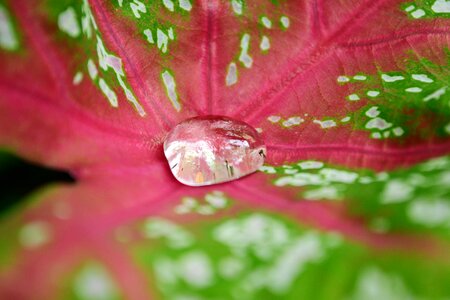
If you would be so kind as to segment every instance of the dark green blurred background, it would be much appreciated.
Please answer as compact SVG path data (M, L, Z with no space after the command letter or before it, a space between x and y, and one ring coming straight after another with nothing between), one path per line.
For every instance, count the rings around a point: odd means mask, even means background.
M0 213L3 213L4 211L17 204L33 191L47 184L58 182L74 182L73 178L67 173L42 167L23 160L20 158L4 150L0 150Z

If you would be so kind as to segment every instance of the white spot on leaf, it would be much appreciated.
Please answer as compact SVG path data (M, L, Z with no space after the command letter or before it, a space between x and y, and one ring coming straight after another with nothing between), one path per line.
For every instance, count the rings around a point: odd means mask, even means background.
M377 139L381 139L382 136L381 135L379 132L373 132L371 135L372 138Z
M412 87L405 89L406 92L413 93L419 93L423 90L421 88L417 87Z
M402 136L404 134L404 130L400 127L397 127L392 130L394 135L397 136Z
M340 76L338 76L337 81L341 83L348 82L350 81L350 78L346 76L342 75Z
M76 275L73 287L75 293L79 299L84 300L90 300L94 299L99 300L104 300L115 299L118 297L118 293L117 288L114 284L112 279L105 268L100 264L91 262L91 263L83 267L80 272Z
M268 278L266 280L269 289L278 294L282 294L288 291L297 277L299 273L303 272L308 264L319 261L325 254L319 238L316 234L311 233L303 236L294 241L278 258L267 274Z
M61 31L65 32L65 33L74 38L78 37L81 33L81 31L77 18L76 12L74 8L70 7L58 15L58 25Z
M305 162L298 163L298 164L302 170L317 169L323 168L324 164L323 162L313 161L303 161Z
M242 14L243 6L242 0L231 0L231 3L233 10L237 15L241 15Z
M168 30L168 33L169 39L174 40L175 37L173 28L171 26Z
M262 166L258 169L261 171L265 173L271 174L275 174L276 173L276 169L274 167L270 166Z
M147 40L150 44L154 44L154 41L152 31L149 29L145 29L144 31L145 37L146 35Z
M179 0L179 4L180 8L181 8L186 11L191 11L192 7L192 6L189 0Z
M392 124L385 121L384 119L380 118L376 117L378 118L371 119L370 121L366 123L365 127L368 129L377 129L384 130L391 127L392 125Z
M446 93L447 86L446 86L437 90L423 99L425 103L431 100L438 99Z
M141 13L146 13L147 11L146 7L145 6L142 2L138 0L134 0L134 2L130 3L130 6L135 17L139 19L141 17Z
M272 24L271 20L267 17L266 16L262 16L261 18L261 22L263 26L269 29L272 28Z
M160 218L150 218L144 223L143 230L143 235L148 238L165 238L167 243L169 247L177 249L184 248L189 246L193 244L194 239L190 233L186 231L181 227L176 224L171 222L171 221Z
M266 51L270 49L270 41L268 37L267 36L263 36L261 40L260 47L260 48L262 51Z
M270 116L266 119L272 123L276 123L280 121L281 119L281 117L279 116Z
M409 12L415 9L415 6L413 5L411 5L405 8L406 13L407 12Z
M360 100L360 97L356 94L352 94L348 96L348 100L352 101L356 101Z
M222 192L218 191L214 191L211 193L209 193L205 195L205 201L207 202L213 207L217 209L223 208L227 205L228 201L228 200Z
M321 127L322 128L326 129L327 128L335 127L337 125L335 121L333 120L328 120L322 121L318 120L314 120L313 123L319 124Z
M209 257L202 252L198 251L188 253L181 257L178 266L179 267L178 272L188 284L194 287L199 288L204 288L211 285L213 283L214 275L211 263Z
M176 84L173 76L167 70L162 73L163 84L164 83L168 96L174 107L177 111L181 111L181 105L178 100L178 96L176 92Z
M319 171L320 174L323 175L324 179L329 182L353 183L358 178L358 174L356 173L342 170L327 168L325 168Z
M353 77L354 80L363 81L367 79L367 76L363 75L357 75Z
M441 225L450 225L450 205L447 201L443 200L438 200L424 199L422 200L417 200L411 203L408 209L408 215L411 220L417 223L430 227L435 227Z
M364 269L359 277L356 285L356 289L351 297L347 299L352 300L381 300L379 299L388 300L411 299L417 299L406 287L401 278L397 276L392 276L375 267L369 267Z
M174 4L172 0L163 0L163 4L166 8L172 12L174 11Z
M402 181L398 180L393 180L388 182L385 187L381 197L381 203L386 204L403 202L406 201L411 200L414 190L414 188L408 184Z
M303 193L303 196L308 200L322 200L326 199L331 200L335 200L339 198L339 194L337 189L335 187L329 186L325 186L313 190L309 190Z
M168 35L165 34L162 30L158 28L157 31L157 47L164 53L168 52L167 51L168 42L169 40Z
M237 71L237 67L235 63L233 62L229 64L226 77L226 85L229 86L233 85L236 83L237 83L238 76Z
M381 77L383 81L388 82L393 82L400 81L406 79L402 76L396 75L392 76L387 74L382 74Z
M83 73L81 72L77 72L74 77L72 82L74 86L75 85L79 85L83 79Z
M298 125L305 121L300 117L290 117L290 118L282 122L283 126L288 127Z
M369 90L371 91L367 91L367 96L372 97L377 97L380 93L379 91L373 90Z
M433 81L433 79L429 78L428 75L424 74L412 74L412 79L414 79L414 80L426 83L432 83Z
M290 24L290 19L286 16L282 16L280 19L281 26L286 29L289 28Z
M0 6L0 47L6 50L11 50L9 51L16 50L19 46L19 42L15 33L12 21L10 17L9 13L6 9L6 8L1 5Z
M92 80L95 80L97 78L98 74L98 70L94 62L90 59L89 58L87 66L88 68L88 72Z
M450 1L446 0L436 0L432 6L431 9L436 13L450 13Z
M365 114L367 114L365 115L371 118L377 117L380 113L380 111L379 111L377 106L375 106L371 107Z
M34 221L24 225L19 232L19 240L22 245L23 246L28 249L36 249L46 244L50 241L51 237L51 229L50 225L46 222L42 221Z
M99 83L100 88L104 94L107 98L112 107L118 107L118 101L117 96L115 93L108 85L104 80L103 78L100 78Z
M251 68L252 64L253 64L253 60L249 54L248 54L250 42L250 35L246 33L242 36L240 44L241 52L239 57L239 61L241 61L246 68Z
M411 16L416 19L418 19L426 15L425 11L422 9L418 9L416 10L412 12L411 11Z

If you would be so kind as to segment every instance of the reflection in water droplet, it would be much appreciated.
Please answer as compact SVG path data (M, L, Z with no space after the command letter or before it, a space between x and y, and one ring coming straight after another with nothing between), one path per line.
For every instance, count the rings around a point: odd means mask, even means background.
M189 186L204 186L234 180L254 172L263 165L266 154L266 148L257 131L246 123L221 116L203 116L189 119L177 125L169 134L164 144L164 152L172 172L178 181Z

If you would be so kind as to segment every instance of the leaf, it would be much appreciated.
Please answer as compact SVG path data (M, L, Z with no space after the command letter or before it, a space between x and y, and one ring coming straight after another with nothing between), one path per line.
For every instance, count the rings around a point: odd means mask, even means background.
M450 2L446 0L313 1L299 0L206 0L114 0L0 0L0 146L34 162L68 171L77 179L75 184L50 186L34 192L24 205L4 214L1 221L0 264L0 298L13 299L438 299L449 298L448 228L450 197L448 169L450 146L450 69L449 30ZM172 177L162 154L162 143L169 129L191 116L221 114L247 122L261 131L268 147L267 165L257 173L237 181L211 187L193 188L181 185Z

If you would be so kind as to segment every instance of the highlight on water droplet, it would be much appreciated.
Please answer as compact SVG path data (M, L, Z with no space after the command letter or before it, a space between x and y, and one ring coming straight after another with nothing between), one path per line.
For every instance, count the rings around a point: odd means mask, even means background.
M244 122L221 116L199 116L184 121L176 126L168 135L164 143L164 153L173 174L178 181L189 186L205 186L234 180L255 172L263 165L266 154L266 148L258 132L252 127Z

